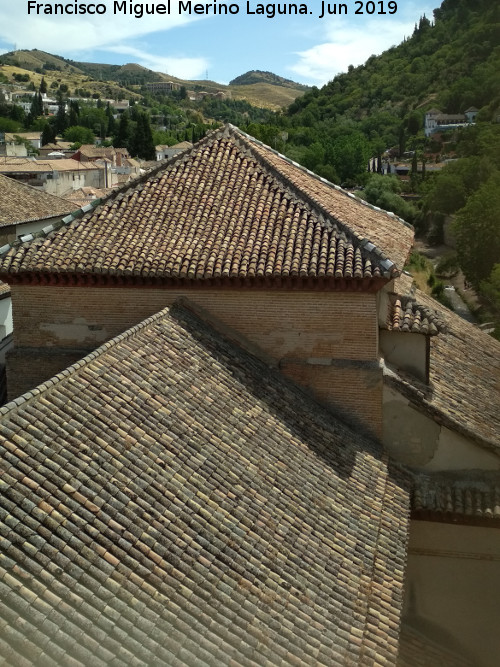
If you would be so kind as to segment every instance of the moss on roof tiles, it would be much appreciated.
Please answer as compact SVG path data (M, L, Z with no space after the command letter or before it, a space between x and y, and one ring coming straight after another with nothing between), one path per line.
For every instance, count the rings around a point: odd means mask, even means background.
M252 356L227 342L186 309L174 306L109 342L55 379L0 410L0 528L5 554L0 609L10 631L2 634L2 653L15 662L23 658L55 665L70 657L83 663L166 664L294 664L314 661L318 664L392 664L396 661L409 510L407 480L389 468L377 444L353 432L288 381Z

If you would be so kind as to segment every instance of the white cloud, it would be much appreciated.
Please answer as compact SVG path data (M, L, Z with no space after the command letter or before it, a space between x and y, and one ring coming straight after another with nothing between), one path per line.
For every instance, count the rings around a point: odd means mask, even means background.
M18 49L30 49L37 48L51 53L64 54L83 52L129 43L131 39L143 36L155 32L168 30L192 21L190 17L178 15L145 15L140 18L121 13L113 15L113 0L100 0L107 8L106 14L98 16L82 15L69 15L59 16L28 14L28 3L9 0L0 0L0 39ZM62 4L73 6L73 2L66 0ZM127 8L130 2L126 2Z
M170 74L179 78L186 79L193 79L201 77L209 65L208 59L202 58L195 58L171 56L159 56L148 53L134 47L126 46L114 46L105 48L106 50L121 54L132 56L134 62L147 68L152 70Z
M414 24L424 12L428 17L432 17L432 10L421 5L417 7L408 7L404 17L399 19L389 16L370 17L361 23L342 17L332 19L325 24L323 31L323 41L309 49L297 53L299 60L288 68L302 78L318 84L325 84L338 73L347 71L349 65L357 66L363 63L373 54L379 54L402 41L404 36L410 36L413 32Z

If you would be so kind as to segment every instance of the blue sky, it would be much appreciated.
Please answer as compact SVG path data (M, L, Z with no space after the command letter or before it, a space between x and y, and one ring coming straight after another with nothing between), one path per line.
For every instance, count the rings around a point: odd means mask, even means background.
M69 58L86 61L121 64L135 62L152 69L186 79L210 79L224 83L249 70L256 69L268 70L285 77L307 84L322 85L347 68L349 64L360 65L371 55L380 53L412 33L414 24L424 12L432 20L432 10L439 2L430 4L409 0L399 0L395 14L354 14L357 8L389 10L389 3L385 1L362 3L349 0L345 3L348 13L320 18L321 0L307 2L308 15L267 17L247 14L247 0L234 1L239 7L239 14L230 16L198 16L179 12L178 0L171 0L171 14L137 17L129 14L113 14L113 0L101 0L107 12L100 16L75 15L57 16L28 14L27 0L0 0L0 53L19 48L29 49L36 48ZM258 2L249 0L250 11L256 11ZM160 2L132 3L154 6ZM329 3L333 8L340 3ZM54 0L44 4L55 4Z

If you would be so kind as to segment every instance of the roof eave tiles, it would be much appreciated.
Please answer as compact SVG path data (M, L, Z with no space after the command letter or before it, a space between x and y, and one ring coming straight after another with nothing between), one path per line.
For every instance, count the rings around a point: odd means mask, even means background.
M1 274L51 271L72 273L77 265L83 272L115 275L160 276L167 279L269 278L348 279L381 278L387 280L399 275L399 269L379 248L325 208L324 203L301 190L259 154L248 137L230 128L206 138L191 150L160 166L104 201L99 209L75 223L68 224L69 236L50 232L48 244L20 247L4 256L1 265ZM113 247L121 249L116 257L106 251L101 259L97 254L112 241ZM366 206L354 200L346 206L366 210ZM350 199L342 192L341 197L343 208Z

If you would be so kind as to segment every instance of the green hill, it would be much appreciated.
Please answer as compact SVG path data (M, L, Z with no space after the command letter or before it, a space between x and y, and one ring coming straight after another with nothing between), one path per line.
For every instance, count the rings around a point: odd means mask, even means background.
M481 118L492 118L500 104L500 3L496 0L444 0L440 8L434 11L434 24L426 17L421 18L411 38L377 56L372 56L362 65L337 76L320 90L314 89L295 101L289 109L289 115L297 121L329 122L344 117L357 121L385 112L394 118L403 117L410 111L417 109L425 110L436 106L445 113L461 113L472 104L482 110Z
M348 72L338 75L320 89L314 87L295 100L274 127L252 127L251 131L260 139L277 147L294 159L331 180L343 183L355 182L365 170L370 157L379 155L392 146L402 151L423 150L423 125L425 112L435 106L445 113L463 113L470 105L479 108L478 121L489 122L500 116L500 3L496 0L444 0L440 8L435 10L433 22L424 16L418 22L412 36L378 56L372 56L360 67L349 67ZM440 153L442 148L436 147L435 153Z
M300 84L267 71L256 70L252 70L241 75L230 81L229 86L238 86L256 84L270 84L274 86L281 86L303 91L307 90L310 87Z
M273 110L277 110L287 106L306 91L308 87L268 72L252 71L238 77L227 86L214 81L204 80L183 80L168 74L151 70L135 63L116 65L69 60L38 50L34 49L10 52L0 56L0 65L5 65L37 73L45 76L58 73L58 77L71 88L78 86L96 92L105 92L104 84L108 83L108 89L117 97L128 96L120 89L125 88L137 95L144 84L162 81L174 81L187 88L199 91L215 92L222 91L235 100L244 100L255 106ZM32 77L36 82L38 77Z

